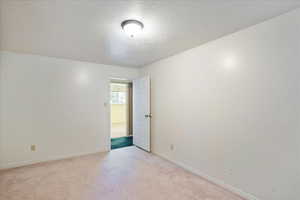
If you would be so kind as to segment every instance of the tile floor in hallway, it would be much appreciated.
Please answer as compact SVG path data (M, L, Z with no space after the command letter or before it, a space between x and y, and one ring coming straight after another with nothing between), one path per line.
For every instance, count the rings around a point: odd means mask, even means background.
M129 147L115 150L108 153L100 153L63 160L37 164L29 166L0 171L0 199L3 200L242 200L244 199L231 193L193 174L188 172L177 166L157 156L145 152L135 147Z

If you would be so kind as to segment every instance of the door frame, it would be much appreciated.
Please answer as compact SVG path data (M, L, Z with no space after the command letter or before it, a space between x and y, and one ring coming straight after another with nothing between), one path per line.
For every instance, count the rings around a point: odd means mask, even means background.
M110 77L107 82L107 89L108 91L107 100L104 104L107 108L107 122L108 138L107 136L108 144L109 146L107 147L108 151L109 151L113 150L111 148L111 102L111 91L110 84L113 83L132 83L133 81L133 80L125 78L115 77ZM131 123L133 123L132 121Z

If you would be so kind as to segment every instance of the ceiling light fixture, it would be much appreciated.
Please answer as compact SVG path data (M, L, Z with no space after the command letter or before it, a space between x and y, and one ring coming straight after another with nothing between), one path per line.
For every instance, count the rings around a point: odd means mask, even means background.
M121 26L125 33L131 37L134 37L140 33L141 33L144 27L143 23L137 20L132 20L132 19L130 20L126 20L121 23Z

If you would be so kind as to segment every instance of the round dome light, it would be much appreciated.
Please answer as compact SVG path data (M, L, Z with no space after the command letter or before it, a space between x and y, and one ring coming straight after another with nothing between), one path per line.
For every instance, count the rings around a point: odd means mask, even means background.
M143 23L139 21L135 20L126 20L121 23L121 26L125 33L131 37L135 37L137 35L142 32L142 30L144 27Z

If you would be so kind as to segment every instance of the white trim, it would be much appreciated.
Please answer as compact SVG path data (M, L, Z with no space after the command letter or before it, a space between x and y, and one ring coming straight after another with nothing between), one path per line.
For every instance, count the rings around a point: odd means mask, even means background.
M125 83L123 84L128 83L132 83L132 80L124 78L120 78L112 77L110 79L110 83Z
M260 200L260 199L251 194L244 191L226 183L214 177L208 175L199 171L199 170L193 168L183 163L169 158L169 157L159 153L152 153L164 159L169 161L182 168L188 171L205 179L227 190L244 198L248 200Z
M109 146L108 147L109 151L113 150L111 148L111 102L110 104L111 100L111 90L110 86L111 82L111 78L108 78L107 81L107 94L106 98L107 98L105 105L106 106L106 110L107 114L106 113L107 119L108 135L107 139L109 140L107 142Z
M108 152L111 149L108 149L104 148L106 149L101 149L90 152L81 152L72 154L68 154L61 156L51 156L47 158L41 159L29 160L17 162L1 163L0 165L0 169L7 169L19 167L28 165L40 163L59 160L70 158L87 155L91 154Z

